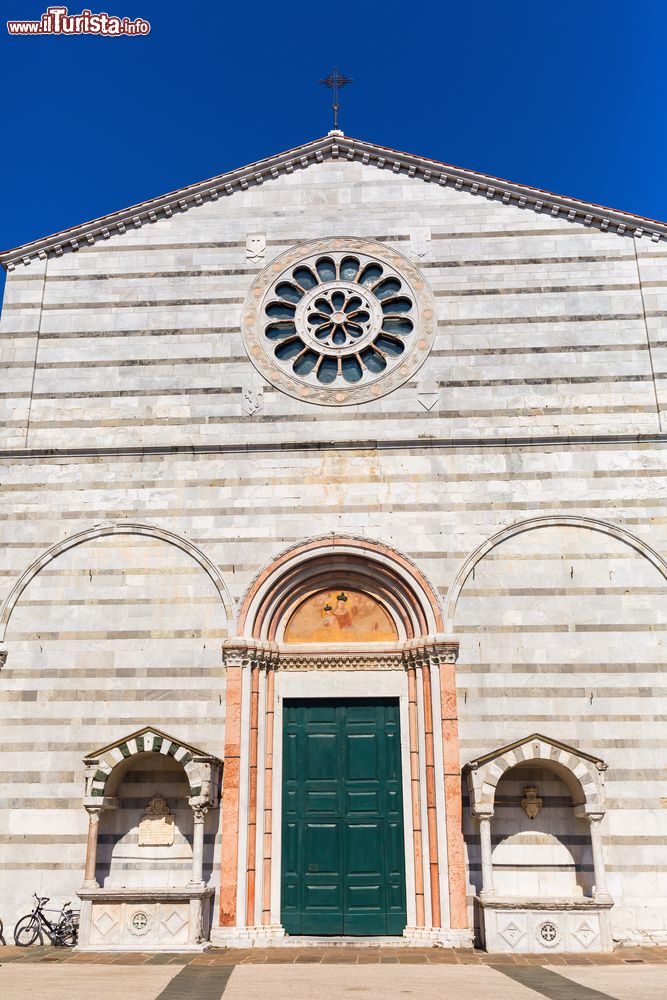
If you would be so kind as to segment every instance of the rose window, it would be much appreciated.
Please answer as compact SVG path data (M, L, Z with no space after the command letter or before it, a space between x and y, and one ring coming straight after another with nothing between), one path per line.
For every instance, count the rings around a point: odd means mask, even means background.
M287 252L262 273L252 288L246 308L244 334L251 358L269 381L293 395L323 403L353 403L376 397L405 381L425 359L434 331L432 302L426 284L411 263L381 245L358 240L334 240Z

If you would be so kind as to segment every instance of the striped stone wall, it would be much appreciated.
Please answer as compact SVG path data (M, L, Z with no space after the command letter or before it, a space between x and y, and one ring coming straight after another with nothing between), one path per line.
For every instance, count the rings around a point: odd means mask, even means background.
M70 899L81 882L88 820L83 807L83 756L149 723L222 757L224 738L225 682L219 647L227 633L227 615L212 580L187 553L161 540L143 536L100 537L63 552L42 569L23 592L9 622L5 647L11 651L0 679L0 789L0 894L3 917L9 926L15 913L25 911L33 893ZM35 547L16 528L18 521L3 530L4 578L9 583L43 546L43 533ZM108 855L119 834L117 815L103 814L100 845L100 868L108 868ZM63 538L62 510L52 506L48 531ZM77 466L69 466L70 488L78 493ZM216 830L207 830L211 850ZM187 836L192 836L190 815Z
M455 617L462 653L457 667L462 758L473 759L493 745L500 746L537 731L601 756L607 763L607 814L603 827L610 892L618 902L612 915L617 928L667 928L667 863L667 790L666 753L667 685L665 675L667 620L664 578L647 559L628 545L591 529L564 525L531 530L500 543L478 563L462 590ZM468 829L471 883L478 884L480 867L476 831L471 820Z
M4 394L6 441L15 446L103 445L298 441L311 432L313 406L267 388L263 411L249 420L241 413L241 389L253 376L240 337L241 308L249 285L263 264L246 261L246 234L267 233L267 260L298 242L330 235L357 235L387 241L419 263L435 292L439 325L436 346L417 379L438 384L440 405L427 412L419 403L414 381L386 398L355 408L325 408L318 415L333 438L393 439L400 416L403 436L423 434L463 436L657 431L656 399L662 396L665 375L666 245L621 236L448 188L442 188L352 162L325 162L100 242L14 271L9 277L0 333L12 375ZM411 250L426 228L431 236L428 252L419 258Z
M53 259L17 268L8 278L0 331L3 364L0 538L0 599L4 600L25 570L51 547L101 523L143 522L158 532L93 537L47 561L19 596L7 627L8 662L0 674L0 903L6 923L27 908L32 890L67 899L81 882L86 833L82 756L147 724L222 757L225 693L219 646L233 626L217 586L192 553L166 541L159 532L171 532L208 558L236 603L257 570L289 544L331 531L392 544L415 560L446 600L466 558L487 539L514 522L539 517L586 517L620 525L666 556L665 447L657 405L665 402L667 257L663 244L631 239L355 163L326 162ZM665 933L667 917L665 874L665 580L643 553L606 534L568 524L530 531L494 546L465 581L452 621L462 647L458 669L461 763L536 730L605 758L610 763L605 836L617 936ZM241 411L241 389L261 382L245 355L239 330L243 300L261 265L245 260L246 235L267 233L267 260L300 241L337 235L365 236L390 243L421 266L436 295L439 325L435 349L414 380L388 396L357 408L312 407L265 386L263 408L249 418ZM478 862L472 827L468 834L471 887ZM419 396L437 382L438 403L427 411ZM426 227L431 247L421 258L412 253Z

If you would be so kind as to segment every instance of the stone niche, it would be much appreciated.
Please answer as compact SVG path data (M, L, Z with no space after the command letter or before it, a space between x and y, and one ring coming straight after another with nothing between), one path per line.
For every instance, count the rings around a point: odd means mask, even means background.
M525 953L582 952L605 952L613 950L609 914L613 901L607 892L601 829L604 812L604 761L549 738L535 734L519 742L499 749L466 765L472 815L478 823L478 839L468 830L469 848L473 857L479 848L480 873L476 880L475 914L479 937L487 951Z
M151 728L86 757L87 784L84 804L90 816L85 878L78 897L82 900L79 947L83 950L200 950L208 945L213 889L207 883L212 867L212 846L217 820L220 761ZM205 838L206 826L211 835Z

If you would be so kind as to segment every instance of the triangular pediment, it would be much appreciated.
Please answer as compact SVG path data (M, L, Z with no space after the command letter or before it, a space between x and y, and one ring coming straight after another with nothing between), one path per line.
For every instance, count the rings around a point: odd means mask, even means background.
M254 186L269 183L287 173L310 168L330 159L351 160L442 187L448 187L490 200L539 213L547 213L562 220L636 238L646 235L655 241L667 240L667 223L606 207L431 159L399 151L335 132L308 143L110 214L0 253L0 263L9 270L35 259L76 251L83 247L136 228L151 224Z
M464 768L475 770L509 753L535 741L548 745L559 751L563 751L573 756L594 764L600 769L605 769L606 765L602 759L587 753L573 746L539 733L535 733L512 743L505 745L467 763Z
M150 736L159 741L161 746L168 744L182 749L194 757L206 757L210 756L207 752L187 743L180 739L169 735L153 726L146 726L96 750L88 754L84 758L85 763L98 760L115 749L123 753L123 748L128 747L128 756L131 755L129 744L136 744L137 740L145 741L146 736Z

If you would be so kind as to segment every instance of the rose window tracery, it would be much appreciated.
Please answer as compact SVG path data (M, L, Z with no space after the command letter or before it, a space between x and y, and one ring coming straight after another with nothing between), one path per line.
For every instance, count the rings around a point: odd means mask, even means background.
M434 335L434 312L431 294L423 278L410 262L382 245L360 240L334 240L296 248L281 256L260 275L250 291L244 316L244 335L251 359L271 383L298 397L324 403L352 403L378 397L408 379L425 359Z

